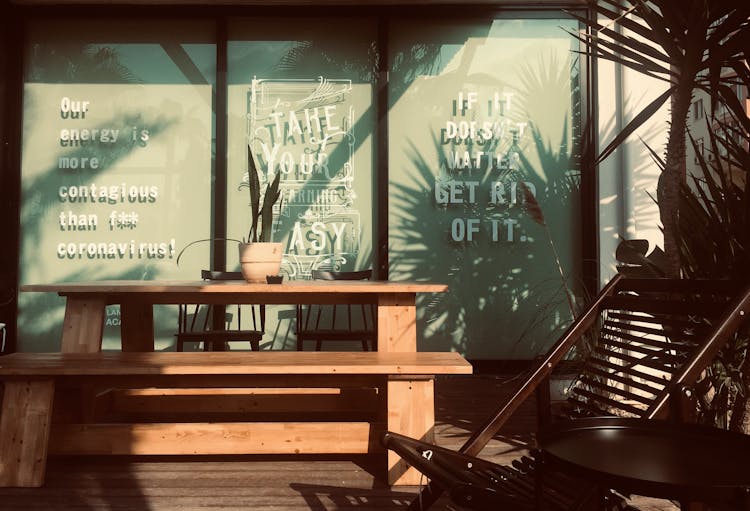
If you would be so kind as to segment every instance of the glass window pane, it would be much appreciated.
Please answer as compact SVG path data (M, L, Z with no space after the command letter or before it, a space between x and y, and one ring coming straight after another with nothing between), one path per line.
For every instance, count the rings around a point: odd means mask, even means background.
M580 90L574 40L562 28L577 29L570 19L477 19L434 21L404 20L393 24L390 34L389 127L389 277L446 281L450 287L449 293L424 298L419 307L422 350L456 350L473 359L528 359L545 350L572 318L570 297L580 277L580 229L578 173L573 163L580 129Z
M375 25L369 20L339 19L257 19L236 21L230 24L228 51L229 110L227 218L228 236L236 238L248 236L250 215L248 189L240 186L247 181L249 147L257 164L262 185L281 171L281 207L276 209L274 240L285 242L285 254L281 272L288 278L309 278L312 268L351 270L371 268L373 212L373 138L375 119L373 102L376 55L375 46ZM238 265L237 256L228 251L228 266Z
M197 248L201 263L175 265L178 250L193 239L210 236L213 122L213 100L216 64L213 25L200 22L109 21L95 19L75 21L32 21L26 45L22 155L21 255L21 283L32 283L108 279L198 278L198 269L208 261L208 247ZM20 295L19 331L23 350L56 350L63 310L60 297L33 293ZM104 348L119 347L119 312L114 306L108 310ZM156 314L156 333L163 332L164 343L171 343L177 318Z

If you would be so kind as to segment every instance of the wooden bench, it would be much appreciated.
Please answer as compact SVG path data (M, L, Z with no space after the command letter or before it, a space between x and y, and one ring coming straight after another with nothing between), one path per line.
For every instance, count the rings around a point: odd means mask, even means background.
M47 454L159 454L331 454L382 453L387 462L388 484L418 484L419 474L405 465L398 456L383 449L377 440L385 430L396 431L413 437L431 439L434 422L434 374L471 374L471 365L456 353L310 352L261 352L139 353L103 352L99 353L18 353L0 357L0 379L4 387L0 425L0 486L39 486L43 485ZM181 407L177 398L171 406L168 399L210 392L214 393L197 408L194 399ZM127 398L135 398L142 415L137 421L128 420ZM233 406L210 410L207 405L225 403L218 398L222 391L232 399ZM155 406L145 405L143 400L148 396L166 399Z

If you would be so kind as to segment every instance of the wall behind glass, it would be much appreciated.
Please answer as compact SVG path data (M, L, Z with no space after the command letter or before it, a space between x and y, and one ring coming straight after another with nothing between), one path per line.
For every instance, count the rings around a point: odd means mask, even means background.
M390 31L389 130L389 278L429 279L449 283L449 293L422 297L418 306L421 350L455 350L475 359L527 359L545 350L571 320L575 294L580 278L580 227L578 174L574 164L580 126L579 66L572 51L575 42L562 28L577 29L573 21L561 19L511 19L424 21L410 19L394 22Z
M376 27L372 21L340 18L318 19L237 19L229 24L228 63L228 136L227 235L233 238L247 237L250 220L248 181L248 149L252 152L263 187L280 171L281 198L275 209L274 241L284 242L285 251L281 272L289 279L308 279L312 269L356 270L372 267L374 169L373 136L376 118L373 103L376 55ZM281 334L288 332L294 311L274 309L269 313L268 342L275 348L291 347L294 341ZM236 250L228 246L227 266L239 267Z
M109 279L197 278L199 268L208 262L208 247L195 247L202 264L176 266L175 258L181 247L195 239L210 236L212 167L213 99L216 69L213 25L204 23L89 20L60 22L32 21L25 49L24 109L23 116L20 280L22 284ZM63 300L53 295L30 293L19 296L19 328L20 350L40 351L57 349L63 313ZM177 318L165 310L155 314L156 334L162 333L161 345L171 343ZM108 308L104 348L119 347L119 312L116 306Z

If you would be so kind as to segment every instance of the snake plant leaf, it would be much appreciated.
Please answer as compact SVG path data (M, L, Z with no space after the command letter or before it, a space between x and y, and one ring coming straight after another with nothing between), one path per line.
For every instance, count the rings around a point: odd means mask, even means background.
M261 219L261 229L259 237L256 241L267 242L271 241L273 226L273 207L281 195L279 190L281 173L277 172L273 180L266 188L264 196L262 208L260 213Z
M248 180L250 196L251 218L251 222L247 238L248 242L258 241L258 231L257 227L260 214L260 185L258 172L250 146L248 144Z

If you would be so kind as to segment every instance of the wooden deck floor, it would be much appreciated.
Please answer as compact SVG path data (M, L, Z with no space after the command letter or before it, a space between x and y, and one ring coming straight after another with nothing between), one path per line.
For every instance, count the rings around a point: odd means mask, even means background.
M418 491L415 487L391 489L374 477L385 470L373 456L328 457L303 456L295 457L245 456L232 458L204 457L75 457L50 457L45 487L35 489L0 488L0 511L126 510L143 511L193 510L197 511L262 510L282 511L355 509L360 511L402 509ZM512 377L504 376L441 377L437 383L437 436L439 444L452 448L460 446L477 423L487 416L509 391ZM535 427L534 406L532 402L526 404L495 440L482 453L483 457L500 462L516 457L522 449L521 443ZM677 507L666 501L637 499L635 504L645 511L675 511ZM430 509L441 510L458 509L445 500Z

